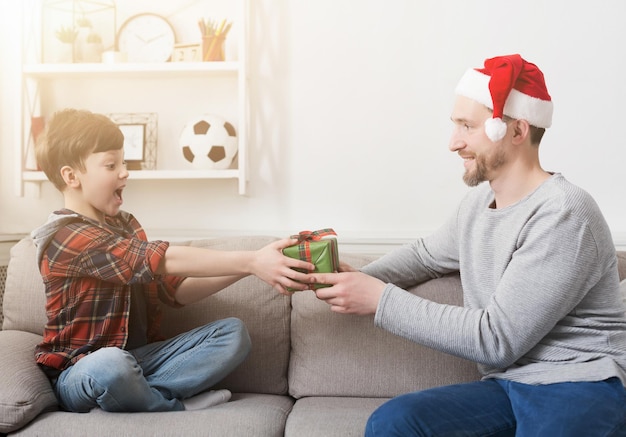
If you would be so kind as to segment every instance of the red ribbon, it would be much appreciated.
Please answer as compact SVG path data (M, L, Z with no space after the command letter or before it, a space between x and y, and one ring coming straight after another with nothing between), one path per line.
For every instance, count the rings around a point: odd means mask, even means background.
M307 241L317 241L321 240L324 236L333 235L337 235L332 228L326 228L321 230L313 231L303 231L296 235L292 235L291 238L298 239L299 243Z
M292 235L291 238L298 239L298 250L299 258L308 262L311 262L310 242L322 240L326 236L332 235L336 236L337 235L333 229L329 228L319 230L315 231L303 231L296 235Z

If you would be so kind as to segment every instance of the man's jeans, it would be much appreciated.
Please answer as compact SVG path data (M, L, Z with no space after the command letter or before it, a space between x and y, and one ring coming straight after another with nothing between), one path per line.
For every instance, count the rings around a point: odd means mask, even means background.
M549 384L535 386L500 380L489 380L441 387L403 395L388 401L372 414L367 424L365 436L418 436L565 437L626 436L626 391L617 377L604 381Z
M128 351L113 347L103 348L86 356L61 373L55 385L55 392L62 407L69 411L84 412L98 406L106 411L170 411L185 410L180 400L207 390L235 369L248 355L250 348L250 339L246 328L239 319L228 317L179 335L169 340L153 343Z

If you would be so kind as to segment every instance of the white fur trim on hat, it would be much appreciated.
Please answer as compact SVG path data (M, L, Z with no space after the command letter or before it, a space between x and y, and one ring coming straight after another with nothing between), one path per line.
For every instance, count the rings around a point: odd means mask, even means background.
M485 132L487 136L491 141L496 142L502 139L506 135L507 129L507 125L502 119L498 118L489 118L484 122L485 128Z
M506 101L503 111L504 114L515 119L521 119L526 120L532 125L541 128L547 128L551 126L552 120L553 106L552 101L542 100L525 94L515 89L512 89ZM456 94L464 96L476 101L484 105L493 110L493 103L489 88L490 76L484 74L474 69L469 69L465 73L457 85L455 90Z

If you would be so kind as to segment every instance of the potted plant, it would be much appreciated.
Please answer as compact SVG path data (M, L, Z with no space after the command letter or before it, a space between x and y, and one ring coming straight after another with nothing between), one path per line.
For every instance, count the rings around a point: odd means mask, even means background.
M67 26L63 25L58 29L56 31L56 35L57 39L63 43L73 44L75 42L78 32L74 27Z
M72 26L63 25L58 29L56 30L55 34L57 38L61 43L58 54L57 59L58 62L74 62L74 44L76 40L78 34L78 30Z
M97 32L91 31L88 35L85 43L82 47L81 56L83 62L100 62L103 49L102 40L101 36Z

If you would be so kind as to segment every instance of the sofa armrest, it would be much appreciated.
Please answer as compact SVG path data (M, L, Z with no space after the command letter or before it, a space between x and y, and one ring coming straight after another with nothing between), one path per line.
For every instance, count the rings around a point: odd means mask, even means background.
M0 401L0 433L7 433L19 429L27 424L43 411L57 409L57 401L48 379L35 362L34 355L34 347L41 341L42 337L31 333L13 330L0 331L0 367Z

